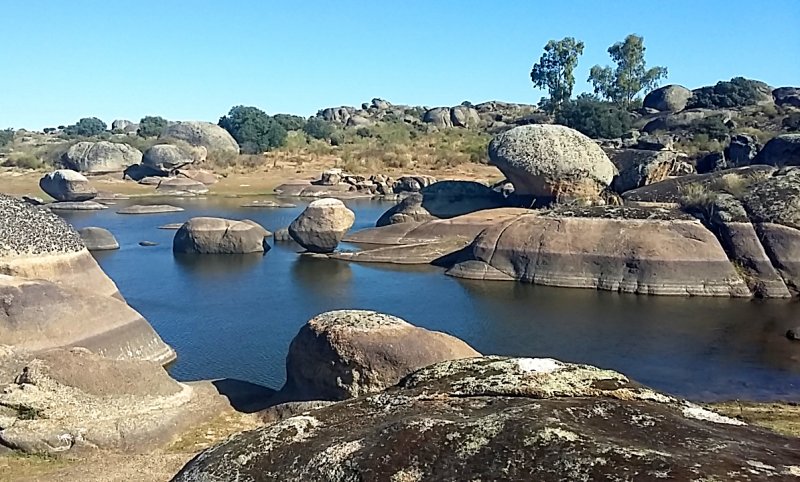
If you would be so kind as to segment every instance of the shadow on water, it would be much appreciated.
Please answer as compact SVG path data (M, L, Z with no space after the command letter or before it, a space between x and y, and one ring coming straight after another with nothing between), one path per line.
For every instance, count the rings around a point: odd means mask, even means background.
M207 255L185 254L174 253L175 265L186 274L200 276L210 278L224 278L233 275L239 275L256 268L263 260L265 255L261 253L243 254L229 254Z
M299 255L293 263L291 269L293 280L311 293L318 295L340 295L349 290L353 277L350 263L342 261L316 257L308 255Z
M220 395L226 396L232 408L240 412L251 413L260 411L271 406L273 397L278 393L274 390L266 387L241 380L227 378L215 380L212 383Z

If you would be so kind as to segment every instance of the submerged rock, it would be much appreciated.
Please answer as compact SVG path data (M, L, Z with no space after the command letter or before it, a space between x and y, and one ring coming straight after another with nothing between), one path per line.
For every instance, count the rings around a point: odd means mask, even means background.
M396 383L404 376L422 367L445 360L481 356L478 352L462 341L449 335L417 327L397 317L366 310L341 310L328 312L317 316L304 325L292 341L287 358L287 380L284 392L303 400L340 400L382 390Z
M64 201L52 203L47 205L48 209L58 211L91 211L108 209L108 206L92 201L85 201L75 202Z
M231 438L192 459L172 481L181 482L236 480L247 482L275 480L381 481L388 480L629 480L633 474L642 479L669 477L679 480L768 480L793 477L800 473L800 440L749 427L744 423L643 387L617 372L547 359L485 357L443 362L414 372L392 389L313 410Z
M241 221L209 217L195 217L186 222L176 233L173 240L173 252L178 253L205 254L241 254L265 252L271 248L269 246L264 239L272 234L258 224L250 220Z

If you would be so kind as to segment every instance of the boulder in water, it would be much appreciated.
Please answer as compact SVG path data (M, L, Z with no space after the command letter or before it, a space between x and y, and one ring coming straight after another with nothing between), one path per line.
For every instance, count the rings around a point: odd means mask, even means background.
M337 199L326 198L311 202L307 207L291 224L288 229L291 236L295 241L309 251L319 253L329 253L334 251L346 233L354 223L355 215L343 202Z
M111 232L106 229L98 227L86 227L78 230L82 240L88 250L91 251L116 250L120 247L117 241Z
M263 252L270 249L264 239L272 234L253 221L247 220L241 221L209 217L195 217L186 222L176 233L173 240L173 252L178 253L207 254L241 254Z

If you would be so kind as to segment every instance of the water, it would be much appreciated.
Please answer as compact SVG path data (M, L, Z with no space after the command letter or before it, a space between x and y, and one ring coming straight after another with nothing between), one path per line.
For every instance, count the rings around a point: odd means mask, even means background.
M214 199L150 199L136 203L170 203L187 208L185 212L150 215L117 215L115 209L135 201L121 201L106 211L63 214L75 227L98 226L111 230L121 244L121 250L94 254L132 306L144 315L180 358L169 370L178 379L236 378L277 388L285 381L284 362L290 341L305 321L323 311L348 308L371 309L393 314L426 328L448 332L463 339L485 354L554 357L618 370L643 383L674 394L702 400L742 398L764 400L800 400L800 345L784 338L786 329L800 324L800 306L795 302L637 296L577 289L560 289L506 282L477 282L446 277L440 268L357 264L298 256L293 248L278 243L265 255L175 257L170 249L174 232L156 227L202 215L255 220L271 231L288 225L304 207L301 201L295 209L263 209L238 207L251 199ZM346 202L356 213L356 229L372 226L388 204L361 200ZM140 247L138 241L158 241L157 247Z

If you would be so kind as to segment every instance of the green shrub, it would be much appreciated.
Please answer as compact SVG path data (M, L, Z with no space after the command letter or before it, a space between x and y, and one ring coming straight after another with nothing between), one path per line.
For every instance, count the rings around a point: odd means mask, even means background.
M8 128L9 129L0 130L0 147L4 147L12 142L14 138L15 133L14 129Z
M77 123L64 128L64 134L69 137L90 137L99 135L106 132L107 126L105 122L95 117L89 118L82 118Z
M287 131L293 131L302 130L306 123L307 122L305 118L299 116L287 114L277 114L272 117L279 124Z
M730 128L725 124L720 116L714 116L693 121L690 125L690 128L695 135L705 135L710 139L721 141L725 140L730 135Z
M282 146L285 142L288 131L279 123L260 109L250 106L234 106L227 115L220 118L219 125L228 131L239 144L243 154L254 154L264 152L273 148Z
M713 216L716 202L718 198L718 194L705 185L698 183L692 183L682 186L680 189L679 203L682 209L692 214L699 214L709 221Z
M137 135L141 137L156 137L160 135L168 125L168 121L160 116L146 116L140 120L138 129L137 130Z
M688 107L693 108L726 108L741 107L756 104L761 98L760 88L765 84L758 81L742 78L744 77L737 77L727 81L722 81L713 86L708 86L695 90L691 99L689 100Z
M602 101L591 95L582 94L575 100L565 102L556 116L556 123L564 125L577 130L591 138L617 138L629 131L631 127L631 120L629 115L626 111L615 104Z
M330 139L335 129L331 123L317 117L313 117L308 120L302 130L311 137L317 139Z

